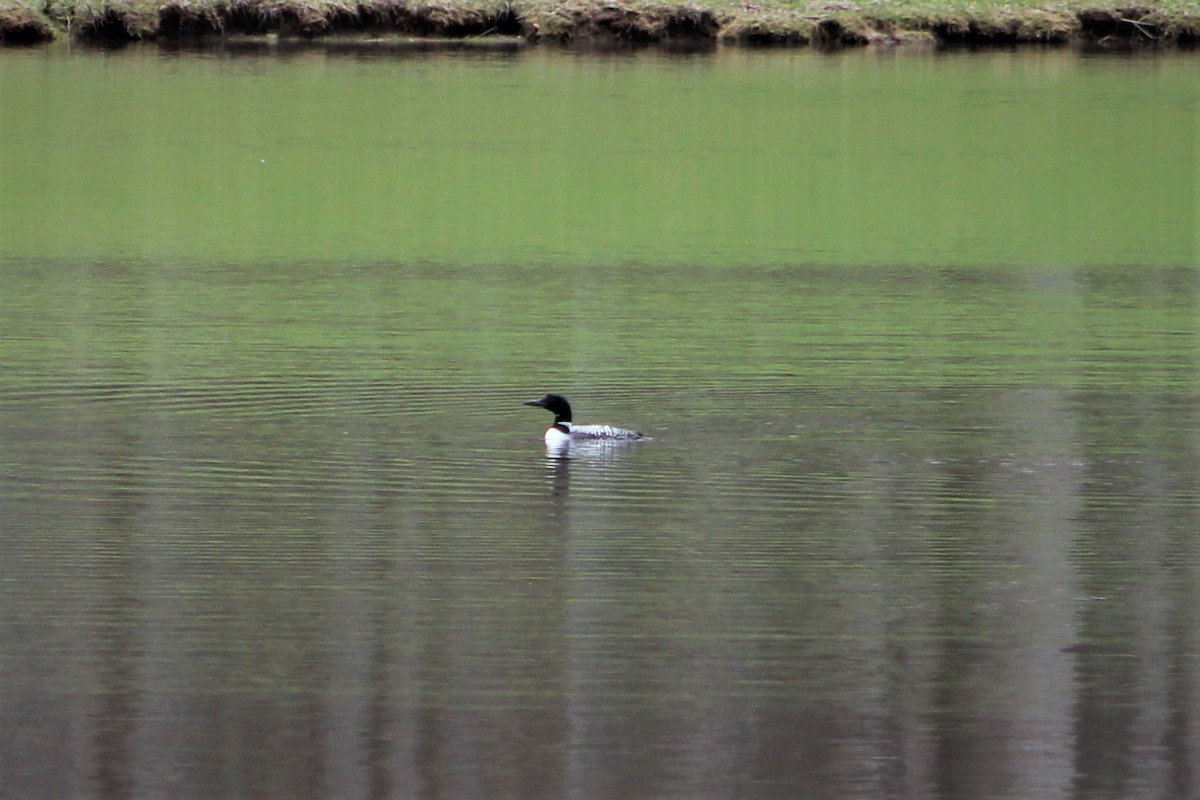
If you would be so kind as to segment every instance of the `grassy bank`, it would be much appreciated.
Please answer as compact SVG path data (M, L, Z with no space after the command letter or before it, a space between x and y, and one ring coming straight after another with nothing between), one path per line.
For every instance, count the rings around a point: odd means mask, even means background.
M1200 42L1200 0L1163 0L1147 5L1099 0L980 2L969 0L682 0L673 3L656 0L285 0L44 0L0 0L0 42L8 45L34 43L65 37L93 41L172 40L240 34L315 37L347 32L444 38L513 37L526 41L579 42L705 42L839 46L878 43L1004 44L1085 42L1105 46L1195 45Z

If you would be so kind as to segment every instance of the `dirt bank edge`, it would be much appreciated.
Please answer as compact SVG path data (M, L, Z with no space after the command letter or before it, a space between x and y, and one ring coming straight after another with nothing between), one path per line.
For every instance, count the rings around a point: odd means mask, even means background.
M0 45L34 44L61 37L100 42L195 39L239 34L313 38L342 33L383 34L457 40L484 37L514 37L521 41L662 43L679 42L719 42L749 45L802 45L839 46L920 42L942 44L1063 44L1075 41L1104 45L1200 44L1200 6L1070 6L1058 2L1040 6L972 5L969 12L954 6L933 6L917 12L910 4L889 12L887 4L843 1L785 4L745 2L711 4L592 0L509 2L466 0L459 2L406 2L402 0L89 0L45 0L44 5L31 5L29 0L0 0Z

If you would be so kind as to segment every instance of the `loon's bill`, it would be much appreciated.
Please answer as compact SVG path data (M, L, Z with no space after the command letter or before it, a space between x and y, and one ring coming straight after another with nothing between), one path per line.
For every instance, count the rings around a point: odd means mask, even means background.
M545 432L544 438L547 446L557 446L573 440L612 440L635 441L649 438L639 432L604 424L590 424L578 425L573 423L571 406L565 397L554 394L547 394L538 400L526 401L525 405L544 408L555 414L555 421Z

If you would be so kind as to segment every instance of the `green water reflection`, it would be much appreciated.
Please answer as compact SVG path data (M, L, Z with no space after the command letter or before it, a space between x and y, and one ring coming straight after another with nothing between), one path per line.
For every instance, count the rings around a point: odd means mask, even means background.
M272 55L57 48L0 53L0 796L1084 798L1195 797L1200 579L1200 273L1197 268L1195 60L1090 58L1067 52L961 54L733 52L703 54L448 53L382 57L314 45ZM569 393L582 420L641 428L653 442L547 460L540 443L544 414L520 403L549 389Z
M164 55L153 49L130 53L5 53L0 101L0 236L9 255L261 260L388 260L487 263L540 260L708 263L1191 265L1196 256L1196 97L1193 65L1187 57L1144 59L1080 58L1065 52L937 56L737 52L689 57L639 56L577 57L543 50L506 56L461 54L415 58L352 58L305 50L287 58Z

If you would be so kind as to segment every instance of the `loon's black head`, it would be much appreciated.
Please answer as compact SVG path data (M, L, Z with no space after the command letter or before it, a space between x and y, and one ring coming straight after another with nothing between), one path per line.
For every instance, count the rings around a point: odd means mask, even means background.
M538 400L526 401L525 405L544 408L555 414L555 422L572 422L572 416L571 408L566 398L555 394L547 394Z

